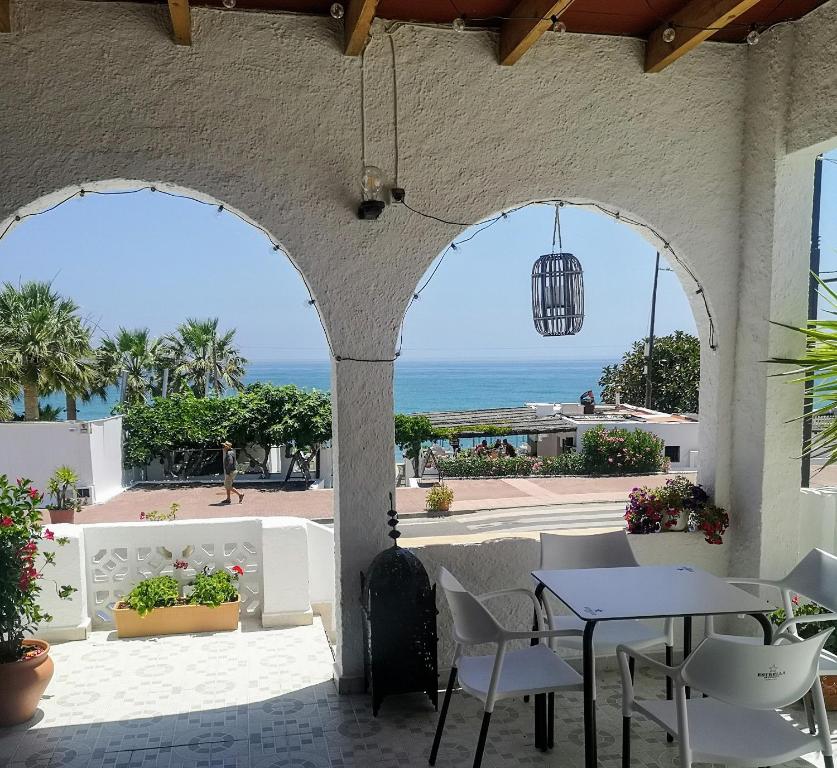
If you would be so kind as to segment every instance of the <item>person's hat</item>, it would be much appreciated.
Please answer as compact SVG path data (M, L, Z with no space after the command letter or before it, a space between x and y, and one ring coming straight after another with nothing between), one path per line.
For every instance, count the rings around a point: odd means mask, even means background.
M232 448L232 443L228 441L224 441L222 444L222 446L229 449L230 448Z

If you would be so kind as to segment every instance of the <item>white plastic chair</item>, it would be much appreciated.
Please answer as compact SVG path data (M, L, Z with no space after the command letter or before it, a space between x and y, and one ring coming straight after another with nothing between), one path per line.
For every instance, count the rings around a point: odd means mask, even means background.
M588 535L568 535L540 533L541 549L540 568L545 570L620 567L633 567L638 565L625 532L619 531ZM663 632L638 620L629 620L600 622L596 629L593 640L595 656L613 655L619 645L624 644L639 650L646 650L665 644L666 664L672 664L673 630L673 620L667 618ZM542 598L550 629L574 630L575 634L563 641L561 645L581 651L583 642L582 635L586 623L574 615L555 615L549 604L549 599L545 592Z
M429 760L431 766L435 764L453 688L458 678L462 690L474 696L484 703L484 713L473 765L478 768L481 764L491 716L496 702L501 699L545 693L551 694L560 689L582 690L582 677L546 645L541 643L511 650L506 647L512 641L535 641L565 636L563 630L544 630L540 619L537 630L513 631L502 627L483 604L486 600L507 595L524 595L533 602L536 616L540 617L539 605L532 592L526 589L508 589L475 596L469 593L446 568L440 568L439 581L444 591L453 617L455 648L454 657ZM461 653L465 647L479 644L494 644L497 648L493 655L471 656ZM550 716L549 727L551 732L553 720Z
M691 768L693 762L756 767L779 764L811 752L822 751L826 768L834 768L828 722L817 670L818 658L831 629L807 640L786 634L776 637L780 644L756 646L714 636L706 638L677 668L662 664L626 646L620 646L617 652L623 687L623 768L630 767L630 729L633 712L638 711L664 728L678 740L681 768ZM635 700L628 658L639 659L674 679L675 700ZM797 728L776 710L798 701L810 692L813 696L819 736ZM702 691L706 697L686 700L687 686Z
M819 549L812 549L783 579L771 580L752 578L727 578L726 582L737 585L752 585L769 588L779 592L787 620L776 632L797 634L797 625L837 620L837 556ZM830 612L824 614L794 617L794 599L796 595L803 596L826 608ZM819 674L824 675L837 675L837 655L823 649L819 661ZM707 616L707 634L750 644L760 644L760 639L716 634L712 618ZM815 727L809 702L806 700L805 705L810 731Z

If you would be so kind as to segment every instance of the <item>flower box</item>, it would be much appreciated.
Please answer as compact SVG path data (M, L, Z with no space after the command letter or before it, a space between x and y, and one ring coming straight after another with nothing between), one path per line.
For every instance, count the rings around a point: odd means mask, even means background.
M161 635L186 634L235 630L238 626L240 599L233 602L223 603L217 607L187 604L155 608L144 617L131 608L117 606L113 611L118 638L147 637Z

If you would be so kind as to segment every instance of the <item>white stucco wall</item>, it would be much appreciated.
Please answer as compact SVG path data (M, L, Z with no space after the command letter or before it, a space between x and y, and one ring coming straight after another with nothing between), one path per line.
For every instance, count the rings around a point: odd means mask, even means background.
M45 502L53 501L46 494L47 483L54 470L63 465L71 467L78 475L80 488L91 488L95 502L105 501L122 490L121 416L85 422L71 421L49 422L0 422L0 473L12 478L25 477L30 479L35 487L45 494Z
M790 119L797 146L831 132L832 105L810 110L816 85L801 87L810 76L833 89L835 57L809 50L791 64L797 35L831 49L837 25L830 10L821 12L819 29L782 27L753 48L706 43L658 76L642 74L643 42L632 39L548 34L512 69L495 65L495 33L456 34L447 28L400 26L395 32L400 121L399 181L414 206L462 221L473 221L515 203L550 197L601 201L656 227L699 277L715 317L718 350L703 348L701 363L701 479L747 520L740 542L758 566L770 545L759 520L777 514L795 470L785 448L766 447L780 437L789 445L793 429L777 426L794 400L791 391L765 384L757 362L773 351L766 316L796 316L800 278L781 282L781 270L801 268L801 228L785 225L811 212L804 163L784 165ZM379 360L391 359L403 309L423 271L458 230L391 206L376 223L355 219L361 165L360 60L340 54L341 24L331 19L193 9L193 46L172 45L165 6L50 0L13 1L16 33L0 36L0 136L4 136L0 197L0 221L30 207L43 208L52 192L101 180L123 179L175 184L222 201L257 221L287 248L312 289L336 356ZM357 679L362 669L358 575L384 543L387 494L392 488L392 364L343 361L334 363L338 632L338 675ZM384 25L377 21L366 56L367 160L394 176L392 61ZM703 341L708 330L701 299L684 280ZM627 296L613 316L635 309ZM766 469L777 470L766 486L759 481Z

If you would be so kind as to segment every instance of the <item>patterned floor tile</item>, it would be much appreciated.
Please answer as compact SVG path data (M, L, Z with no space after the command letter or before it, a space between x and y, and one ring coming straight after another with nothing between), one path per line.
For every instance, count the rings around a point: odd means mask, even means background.
M57 671L35 721L0 732L0 766L12 768L425 768L438 716L425 694L387 697L375 719L368 695L339 696L331 680L333 657L320 624L293 629L263 630L248 625L240 632L121 641L106 632L95 632L89 641L52 646ZM483 764L486 768L568 768L583 766L583 723L580 694L574 692L556 696L556 747L545 754L533 748L533 703L502 701L495 708ZM482 717L481 704L460 692L453 696L436 768L462 768L471 765ZM601 768L621 767L621 689L614 672L601 672L598 682L599 716L599 761ZM632 768L674 768L678 763L676 748L655 725L635 719ZM663 679L643 672L638 681L639 696L662 697ZM787 763L787 768L806 768L822 764L815 758ZM797 723L802 711L791 710L788 715Z

